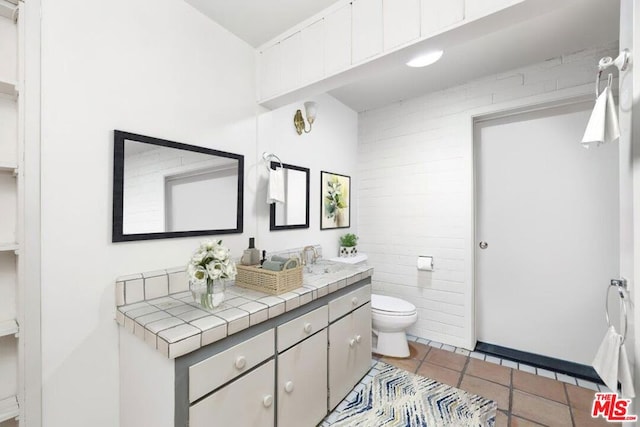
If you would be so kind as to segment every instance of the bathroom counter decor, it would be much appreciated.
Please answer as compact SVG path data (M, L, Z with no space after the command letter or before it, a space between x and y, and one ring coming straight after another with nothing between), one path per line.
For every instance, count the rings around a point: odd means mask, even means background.
M235 284L240 287L266 293L272 295L279 295L301 287L303 283L303 270L302 266L285 269L281 271L275 271L264 269L259 266L251 266L237 265L238 271Z
M365 265L346 265L324 261L310 274L305 272L301 286L276 296L267 293L241 287L229 282L226 299L221 305L212 310L205 310L193 301L184 267L132 275L118 278L116 282L116 321L125 329L170 359L187 354L253 326L279 316L334 292L371 277L373 269Z

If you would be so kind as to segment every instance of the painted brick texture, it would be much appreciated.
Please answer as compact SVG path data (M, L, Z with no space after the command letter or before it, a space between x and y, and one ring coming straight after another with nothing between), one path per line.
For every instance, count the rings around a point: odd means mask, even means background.
M492 75L451 88L360 113L359 117L358 224L360 251L369 255L369 262L374 268L373 291L403 298L417 306L419 319L409 332L416 335L460 347L468 346L472 324L470 303L472 262L469 258L470 230L473 214L469 201L472 193L472 156L469 135L472 131L470 111L482 107L568 88L593 84L598 60L603 56L617 56L617 43L569 54L525 67ZM435 272L418 272L416 266L417 255L434 255Z

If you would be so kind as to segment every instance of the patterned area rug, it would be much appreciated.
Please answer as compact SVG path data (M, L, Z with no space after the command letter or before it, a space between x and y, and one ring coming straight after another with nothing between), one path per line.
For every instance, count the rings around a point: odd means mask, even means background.
M408 372L378 361L374 367L381 371L357 395L344 409L331 427L421 427L425 426L432 427L450 426L461 427L494 427L497 403L481 397Z

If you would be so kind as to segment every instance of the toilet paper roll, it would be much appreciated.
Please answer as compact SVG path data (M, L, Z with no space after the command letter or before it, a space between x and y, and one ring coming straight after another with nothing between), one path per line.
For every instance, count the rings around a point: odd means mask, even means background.
M433 257L431 256L419 256L417 262L417 269L423 271L433 271Z

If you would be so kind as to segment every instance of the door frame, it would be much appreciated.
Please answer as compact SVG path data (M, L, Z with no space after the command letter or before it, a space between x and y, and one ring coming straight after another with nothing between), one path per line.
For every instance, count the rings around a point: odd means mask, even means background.
M465 302L466 306L467 322L466 328L468 332L465 347L470 350L474 350L476 343L476 312L475 308L476 298L475 270L476 260L475 256L476 238L476 185L475 178L476 170L475 166L476 154L474 148L474 131L476 123L493 119L542 110L589 101L595 101L592 83L569 88L481 107L468 111L465 120L468 126L465 144L471 154L467 160L468 172L468 199L467 209L471 214L465 233L466 237L465 250L469 268L466 273L465 282L469 284Z

